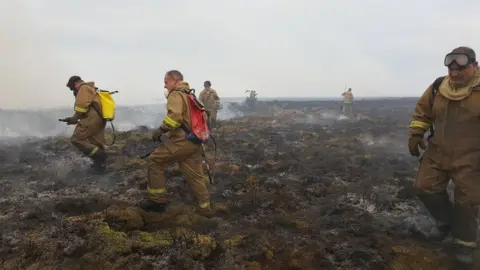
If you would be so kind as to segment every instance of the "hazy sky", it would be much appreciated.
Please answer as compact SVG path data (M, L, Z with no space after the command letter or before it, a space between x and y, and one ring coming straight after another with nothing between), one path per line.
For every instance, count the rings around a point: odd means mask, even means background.
M457 46L466 45L480 51L480 24L478 18L480 11L480 0L463 0L461 6L445 0L400 1L372 0L297 0L226 1L216 0L177 0L173 1L153 0L96 0L69 1L61 0L0 0L0 75L1 87L0 108L31 108L61 106L72 106L73 97L65 85L69 77L75 74L96 82L98 87L121 91L116 99L119 104L139 104L163 101L163 74L170 69L179 69L194 88L201 90L204 80L210 80L221 97L245 96L245 89L256 89L261 97L310 96L332 97L340 95L346 85L353 88L355 96L419 96L435 78L446 72L443 62L444 55Z

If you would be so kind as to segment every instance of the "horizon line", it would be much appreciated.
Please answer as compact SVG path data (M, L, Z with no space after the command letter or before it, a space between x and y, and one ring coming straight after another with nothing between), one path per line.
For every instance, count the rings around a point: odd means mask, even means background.
M272 101L276 100L287 101L299 102L312 101L341 101L343 97L318 97L313 96L309 97L261 97L257 99L260 101ZM360 100L393 99L417 99L420 97L410 96L367 96L363 97L359 96L355 98L357 101ZM71 109L71 106L53 106L55 107L43 108L28 108L30 109L22 108L0 108L0 110L9 111L27 111L48 110ZM160 102L151 103L133 104L117 104L117 108L120 107L127 107L150 106L154 106L160 104L165 104L165 100ZM241 102L247 97L223 97L227 100L234 99L242 99L242 101L233 101L234 102ZM307 100L311 98L313 100ZM232 103L232 101L227 102Z

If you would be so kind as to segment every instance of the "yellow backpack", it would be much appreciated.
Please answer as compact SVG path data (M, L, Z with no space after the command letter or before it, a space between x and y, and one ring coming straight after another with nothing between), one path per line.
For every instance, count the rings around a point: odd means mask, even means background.
M113 121L115 117L115 102L113 99L112 95L116 93L118 93L118 91L110 92L111 91L97 89L97 91L100 101L102 111L101 114L104 120L109 121Z
M113 136L112 134L113 139L111 144L109 144L105 142L106 145L111 146L115 143L116 138L115 133L115 129L112 121L115 119L115 113L116 109L115 106L115 102L113 99L112 95L119 92L115 91L111 92L107 90L101 90L98 88L96 88L96 91L99 97L100 102L101 106L101 112L97 111L104 120L110 122L111 127L113 132Z

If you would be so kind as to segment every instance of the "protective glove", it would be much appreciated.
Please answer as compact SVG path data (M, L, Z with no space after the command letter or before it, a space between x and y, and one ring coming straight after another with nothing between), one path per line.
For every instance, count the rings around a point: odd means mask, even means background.
M155 142L159 142L161 141L161 137L164 133L164 131L160 128L155 130L154 129L152 136L152 140Z
M216 106L214 106L216 110L220 110L219 109L221 105L221 104L219 100L216 100L214 105Z
M409 138L408 145L410 153L413 156L419 157L420 155L419 149L417 148L419 147L423 150L427 149L424 141L423 135L411 135Z
M58 120L61 122L66 122L68 126L69 125L74 125L78 123L78 119L71 117L66 117L68 118L60 119Z

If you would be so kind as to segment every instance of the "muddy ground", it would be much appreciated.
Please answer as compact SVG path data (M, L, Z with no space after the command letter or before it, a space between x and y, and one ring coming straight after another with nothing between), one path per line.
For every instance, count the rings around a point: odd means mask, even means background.
M339 114L339 102L270 102L261 104L260 114L220 122L221 126L217 131L216 185L209 185L217 216L209 219L194 214L191 207L191 198L182 176L174 165L167 170L168 193L172 204L166 213L145 213L134 204L145 195L146 182L145 175L146 161L135 157L154 147L145 128L117 134L117 143L108 149L111 154L107 173L102 176L88 174L89 161L79 155L66 138L60 137L20 142L3 142L0 151L0 224L1 228L0 269L298 269L448 269L450 262L444 250L448 250L447 244L428 244L418 236L432 223L416 199L412 185L418 161L408 155L406 144L407 128L415 99L360 101L355 104L358 115L350 120ZM211 164L213 146L209 144L208 148Z

